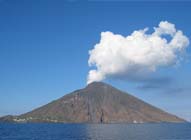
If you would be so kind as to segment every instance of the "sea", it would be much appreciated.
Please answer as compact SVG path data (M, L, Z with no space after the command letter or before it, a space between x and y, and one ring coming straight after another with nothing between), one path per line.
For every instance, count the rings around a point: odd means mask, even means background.
M191 140L191 123L158 123L136 124L73 124L51 123L25 123L21 124L5 123L0 123L0 140Z

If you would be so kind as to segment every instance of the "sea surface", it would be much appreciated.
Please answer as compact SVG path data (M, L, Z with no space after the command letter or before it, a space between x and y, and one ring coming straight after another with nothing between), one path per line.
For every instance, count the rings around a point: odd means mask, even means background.
M156 124L152 123L146 124L54 124L48 123L30 124L18 124L4 123L0 123L0 140L191 140L191 123L183 123L179 124L167 123Z

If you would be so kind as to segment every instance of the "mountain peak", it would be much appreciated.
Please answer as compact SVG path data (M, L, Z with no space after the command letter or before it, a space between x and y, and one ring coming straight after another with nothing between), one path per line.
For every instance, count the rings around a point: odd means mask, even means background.
M98 85L109 85L103 82L93 82L87 85L88 86L95 85L93 86Z
M106 95L108 95L120 93L118 89L115 88L110 85L103 82L92 82L83 89L83 90L87 91L84 93L93 94L94 94L94 96L98 95L96 96L102 97Z
M85 87L88 88L97 88L100 87L98 88L105 87L111 86L103 82L93 82L89 84Z

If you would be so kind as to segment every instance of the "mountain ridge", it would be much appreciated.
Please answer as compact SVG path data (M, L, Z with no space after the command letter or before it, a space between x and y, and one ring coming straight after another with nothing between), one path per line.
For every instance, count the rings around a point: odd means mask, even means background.
M93 82L82 89L76 90L71 93L67 94L64 96L45 105L31 111L18 116L9 116L0 118L1 121L20 122L51 122L74 123L136 123L159 122L185 122L185 120L166 112L143 101L133 96L114 87L109 85L102 82Z

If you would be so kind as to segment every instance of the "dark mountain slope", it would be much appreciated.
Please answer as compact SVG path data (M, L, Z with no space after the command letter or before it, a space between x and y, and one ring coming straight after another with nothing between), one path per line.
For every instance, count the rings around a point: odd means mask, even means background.
M184 120L177 117L152 106L133 96L123 92L111 86L101 82L95 82L90 84L86 87L84 89L78 90L66 95L65 96L46 105L25 114L13 118L9 116L13 121L20 122L26 121L29 122L53 122L76 123L134 123L157 122L183 122Z

